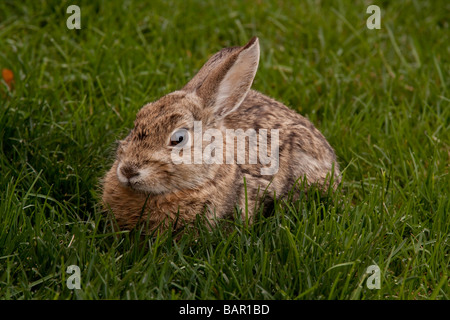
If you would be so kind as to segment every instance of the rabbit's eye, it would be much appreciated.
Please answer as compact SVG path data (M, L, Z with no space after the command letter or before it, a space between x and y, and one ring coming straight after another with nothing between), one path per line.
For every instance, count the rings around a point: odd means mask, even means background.
M170 142L170 146L180 146L184 145L188 142L189 138L189 133L187 129L178 129L171 135Z

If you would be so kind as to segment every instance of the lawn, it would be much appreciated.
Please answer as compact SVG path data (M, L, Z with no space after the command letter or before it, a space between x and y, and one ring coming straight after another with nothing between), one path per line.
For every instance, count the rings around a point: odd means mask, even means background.
M450 6L448 1L251 1L76 1L0 1L0 69L4 69L0 90L0 299L436 299L450 299L448 272L450 259L449 226L450 99L449 90L450 52L449 40ZM196 224L197 229L175 240L170 232L148 237L140 230L116 232L99 207L99 181L114 159L115 141L126 136L141 106L183 86L212 54L224 47L243 45L255 34L261 42L261 59L253 88L277 99L310 119L335 148L344 178L337 191L321 197L314 189L296 201L278 201L273 216L258 218L253 226L225 221L210 232L201 219ZM66 28L67 9L72 3L81 7L81 30ZM381 29L368 29L366 8L373 3L381 7ZM69 289L66 285L69 264L80 267L80 289ZM380 289L369 288L371 274L365 272L372 264L379 267Z

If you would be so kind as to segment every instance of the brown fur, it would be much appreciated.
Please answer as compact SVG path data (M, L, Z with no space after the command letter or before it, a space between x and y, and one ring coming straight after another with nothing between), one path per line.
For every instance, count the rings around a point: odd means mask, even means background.
M274 194L278 197L286 196L298 178L306 177L308 184L316 183L325 189L329 187L327 178L334 167L334 188L340 181L340 174L334 151L321 133L308 120L282 104L250 88L258 66L259 56L258 38L253 38L246 46L223 49L209 59L197 74L184 88L145 106L138 112L133 130L120 144L115 162L104 178L102 184L103 189L102 200L104 207L112 211L119 226L125 229L131 229L141 222L148 223L149 231L159 227L163 229L171 222L178 220L179 226L191 223L198 214L204 214L213 224L215 219L230 216L237 205L248 214L249 221L252 221L264 190L268 191L264 201L272 199ZM193 132L193 121L201 121L203 132L210 128L216 128L222 131L225 140L225 129L268 129L279 129L279 171L273 175L260 175L261 164L173 164L168 145L171 133L178 128L185 128ZM121 165L120 174L127 176L137 175L135 182L119 182L117 167ZM247 189L247 202L245 204L244 177ZM249 146L247 142L246 149L248 155ZM208 144L203 141L203 149ZM226 149L224 145L224 163ZM236 149L234 155L236 161Z

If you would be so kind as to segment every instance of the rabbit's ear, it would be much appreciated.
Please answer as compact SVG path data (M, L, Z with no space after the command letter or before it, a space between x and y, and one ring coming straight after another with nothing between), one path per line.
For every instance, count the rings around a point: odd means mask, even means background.
M209 73L216 68L234 53L242 49L242 47L228 47L230 48L225 48L215 54L208 60L191 80L184 86L182 90L185 91L192 92L199 88L205 80Z
M234 52L215 68L211 70L203 82L196 91L199 97L204 100L206 107L213 108L215 116L220 119L237 109L245 98L252 84L258 67L259 59L259 42L257 37L253 37L246 46L242 47Z

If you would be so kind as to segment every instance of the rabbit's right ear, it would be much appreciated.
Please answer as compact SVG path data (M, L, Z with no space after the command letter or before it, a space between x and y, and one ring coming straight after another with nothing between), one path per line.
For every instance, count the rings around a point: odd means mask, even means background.
M259 63L259 42L257 36L250 40L248 44L238 49L229 56L221 63L209 72L203 83L196 90L197 95L202 98L207 108L213 108L214 115L219 119L224 117L238 108L246 96L253 82Z

